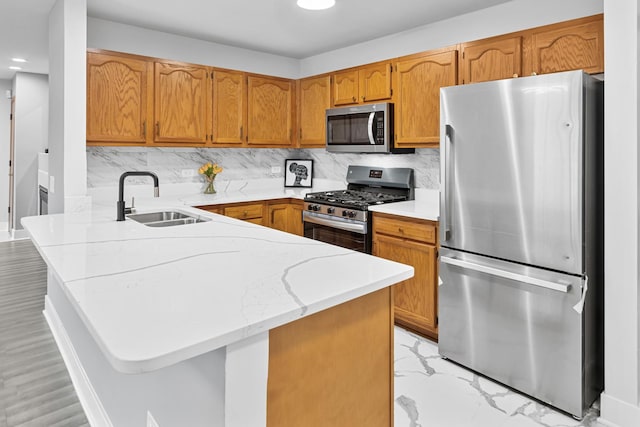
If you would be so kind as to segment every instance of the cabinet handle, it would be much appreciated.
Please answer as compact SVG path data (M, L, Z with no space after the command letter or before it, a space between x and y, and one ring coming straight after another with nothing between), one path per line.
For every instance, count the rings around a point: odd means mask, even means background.
M240 139L244 138L243 137L243 126L240 126Z
M365 96L362 96L362 100L365 101L366 97L365 99Z
M142 133L143 137L147 138L146 137L146 121L143 121L142 128Z
M356 102L356 97L354 97L356 96L352 97L352 101L355 102Z
M402 227L398 227L398 232L402 234L404 234L404 231Z
M302 128L300 128L299 133L299 139L302 140Z
M243 215L245 218L248 214L249 213L245 210L243 213Z
M160 136L160 126L159 122L156 122L156 136Z

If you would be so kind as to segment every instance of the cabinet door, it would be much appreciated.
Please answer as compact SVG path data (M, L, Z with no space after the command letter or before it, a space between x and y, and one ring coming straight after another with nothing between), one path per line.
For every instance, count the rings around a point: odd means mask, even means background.
M267 208L268 210L268 227L276 229L282 231L288 231L289 204L290 203L280 203L276 204L269 204Z
M396 322L424 334L434 336L437 330L436 311L437 307L436 284L436 257L435 246L408 240L377 234L374 241L374 255L394 261L413 266L415 273L413 278L401 282L393 287L394 296L395 316Z
M164 63L155 63L155 142L204 143L208 141L210 132L210 110L209 105L211 97L209 87L208 70L203 67Z
M461 71L461 79L463 84L508 78L521 76L522 62L521 58L522 46L522 41L520 36L501 38L495 38L467 43L461 45L462 58Z
M304 209L304 202L301 200L292 200L290 206L290 207L287 231L300 236L304 236L304 225L302 219L302 213Z
M289 80L248 76L248 145L292 146L293 138L293 125L292 121L294 89L293 82Z
M304 147L321 147L325 146L326 140L326 122L325 115L326 109L331 108L331 88L329 75L315 78L302 79L299 83L299 133L298 138L299 146Z
M396 68L395 137L395 143L397 147L421 147L438 146L439 142L440 116L440 88L457 84L457 51L453 50L398 62Z
M359 88L358 81L359 83L358 70L352 70L334 74L332 77L333 81L333 88L334 106L357 104L359 101Z
M238 72L229 72L215 71L212 82L213 86L213 142L217 144L243 144L246 132L246 106L247 94L246 77L244 73Z
M91 53L87 53L87 141L145 144L147 140L147 126L151 124L151 107L149 103L152 99L148 93L152 78L152 69L149 62L142 60L105 54Z
M360 102L370 102L390 99L392 94L391 87L391 81L392 67L390 63L383 63L364 67L359 70L359 84Z
M534 73L540 74L581 69L589 73L604 73L604 45L603 24L601 16L596 20L591 20L573 25L557 27L543 32L532 33L530 42L531 46L530 57L531 69L527 74Z

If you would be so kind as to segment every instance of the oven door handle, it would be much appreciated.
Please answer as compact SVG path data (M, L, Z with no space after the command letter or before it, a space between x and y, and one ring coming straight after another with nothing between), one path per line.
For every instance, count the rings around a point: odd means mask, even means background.
M360 234L367 234L367 228L366 224L361 224L349 222L345 222L340 220L328 219L303 212L303 221L316 224L330 227L347 231L354 232Z

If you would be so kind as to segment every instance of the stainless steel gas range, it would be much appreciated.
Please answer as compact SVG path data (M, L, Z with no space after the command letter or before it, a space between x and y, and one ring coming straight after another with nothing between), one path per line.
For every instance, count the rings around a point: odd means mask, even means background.
M306 194L303 214L304 230L305 237L367 253L371 253L371 213L368 206L414 199L414 173L412 168L388 168L350 165L347 170L347 189Z

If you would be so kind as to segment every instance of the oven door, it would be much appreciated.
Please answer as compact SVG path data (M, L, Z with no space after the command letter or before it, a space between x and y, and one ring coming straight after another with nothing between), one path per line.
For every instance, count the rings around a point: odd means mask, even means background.
M305 237L353 250L370 254L371 252L371 235L368 222L362 222L303 211L304 233Z

